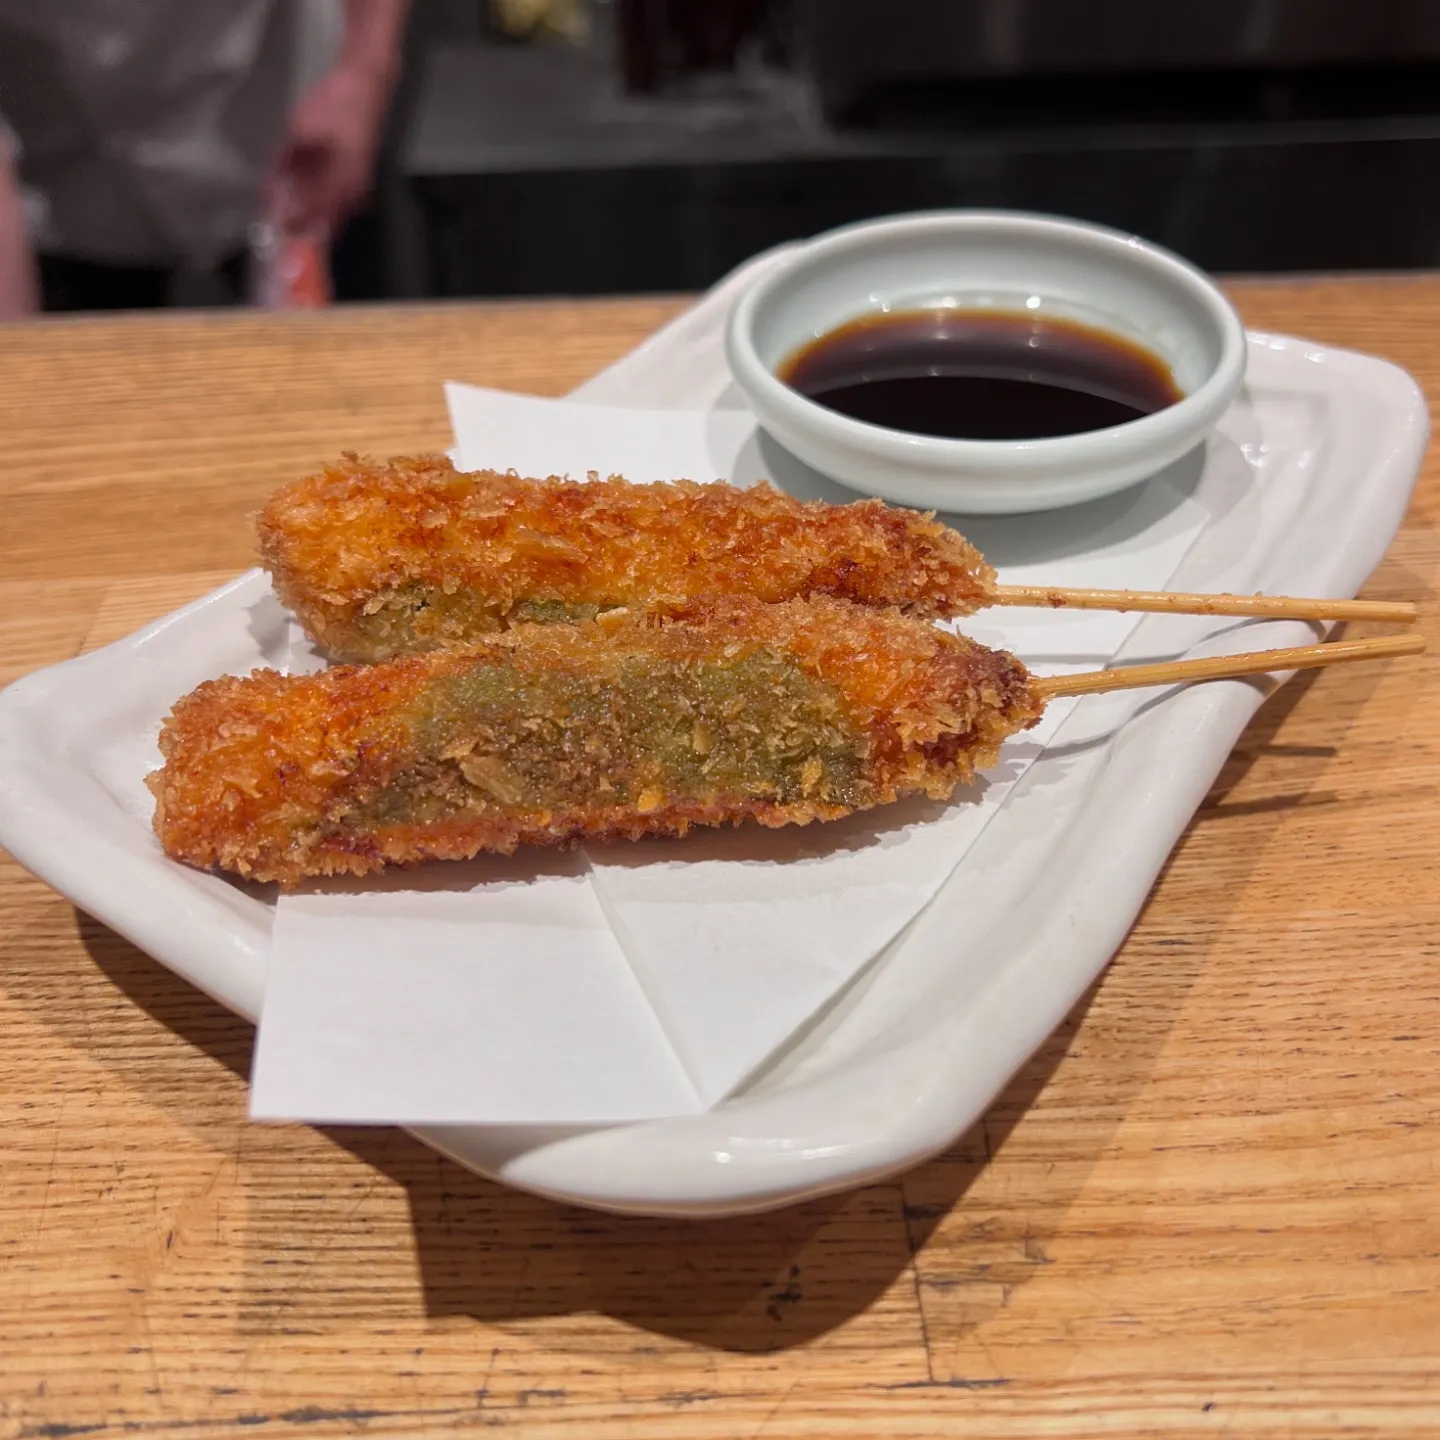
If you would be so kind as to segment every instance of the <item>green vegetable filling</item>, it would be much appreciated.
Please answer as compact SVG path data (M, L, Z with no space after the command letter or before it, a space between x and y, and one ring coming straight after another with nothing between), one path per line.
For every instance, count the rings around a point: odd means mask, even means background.
M605 678L553 670L526 672L509 664L479 665L435 681L425 693L412 719L418 763L384 793L347 817L350 824L426 823L477 806L499 805L524 810L616 805L645 812L676 801L711 803L742 799L857 805L867 803L866 736L854 725L834 688L807 675L789 656L761 648L727 663L682 664L625 656Z
M475 592L462 587L450 593L432 586L412 585L376 598L351 618L352 639L345 649L372 659L433 648L505 629L510 623L577 623L593 619L601 607L553 600L523 600L506 613Z

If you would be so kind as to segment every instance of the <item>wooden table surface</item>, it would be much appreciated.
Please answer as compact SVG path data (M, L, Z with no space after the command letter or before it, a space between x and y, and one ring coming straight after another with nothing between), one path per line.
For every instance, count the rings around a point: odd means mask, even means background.
M701 1223L609 1218L523 1196L474 1177L395 1130L252 1126L245 1117L252 1030L0 857L0 1436L395 1433L501 1425L544 1436L1277 1436L1440 1435L1440 671L1429 661L1328 671L1296 682L1259 715L1201 810L1117 961L977 1126L942 1157L895 1181L760 1218ZM379 454L442 446L448 433L439 382L448 377L558 394L632 347L680 306L649 301L344 310L312 317L192 316L53 321L0 331L0 682L119 637L251 563L248 516L271 485L346 447ZM1237 285L1248 321L1389 356L1440 396L1440 278ZM1432 460L1401 534L1366 594L1420 598L1435 646L1440 468Z

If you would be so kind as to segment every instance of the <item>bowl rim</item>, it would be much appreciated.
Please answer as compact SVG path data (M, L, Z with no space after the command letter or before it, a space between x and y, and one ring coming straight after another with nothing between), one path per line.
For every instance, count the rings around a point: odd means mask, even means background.
M822 432L829 442L842 442L871 456L941 467L947 460L966 469L979 464L1024 460L1027 467L1051 459L1113 458L1117 444L1127 451L1162 446L1200 425L1214 422L1243 380L1246 362L1244 323L1217 284L1196 266L1166 248L1140 236L1095 223L1036 212L964 208L913 212L850 223L801 242L784 262L748 286L732 309L725 330L725 348L733 377L765 421L764 410L778 410L791 421ZM1205 381L1183 399L1148 415L1095 430L1028 440L977 440L924 435L861 421L825 407L789 386L761 361L753 340L756 316L777 288L808 266L891 233L909 234L918 231L973 233L978 231L1039 233L1061 241L1100 247L1164 278L1200 302L1221 338L1220 354Z

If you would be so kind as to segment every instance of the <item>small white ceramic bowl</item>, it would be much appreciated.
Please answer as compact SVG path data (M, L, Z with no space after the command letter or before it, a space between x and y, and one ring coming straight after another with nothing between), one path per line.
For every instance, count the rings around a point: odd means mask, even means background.
M907 505L969 513L1015 513L1056 508L1106 495L1147 479L1200 444L1243 384L1246 346L1242 323L1218 288L1194 267L1158 246L1107 228L1051 217L1008 212L954 211L902 216L840 228L799 246L783 266L765 275L742 296L731 315L725 344L731 372L767 433L798 458L847 487ZM924 436L857 421L809 399L777 378L776 371L797 348L854 318L877 311L952 307L1032 312L1083 322L1143 344L1170 366L1184 400L1128 423L1075 435L1023 441L971 441Z

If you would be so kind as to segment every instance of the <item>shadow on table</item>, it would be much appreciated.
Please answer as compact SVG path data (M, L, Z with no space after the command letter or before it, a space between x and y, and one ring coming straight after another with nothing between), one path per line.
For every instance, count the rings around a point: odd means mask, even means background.
M405 1192L421 1293L380 1296L382 1276L397 1288L411 1285L408 1268L378 1260L370 1277L355 1263L358 1246L403 1251L408 1237L386 1215L367 1221L350 1213L367 1186L349 1179L343 1192L321 1193L330 1168L296 1127L252 1127L232 1111L217 1123L213 1098L179 1117L212 1144L224 1145L236 1126L244 1129L244 1277L238 1322L243 1332L339 1329L420 1306L429 1318L466 1316L501 1327L547 1316L599 1313L655 1335L737 1353L772 1353L823 1336L870 1308L905 1275L913 1259L914 1222L907 1225L903 1184L890 1182L760 1215L700 1221L607 1215L526 1195L472 1174L395 1127L319 1127L319 1133ZM243 1079L248 1075L254 1030L88 916L78 915L80 934L94 963L137 1006ZM996 1152L1042 1090L1082 1017L1089 996L997 1101L1007 1119L987 1121L989 1149ZM949 1167L956 1203L979 1170ZM127 1069L126 1052L118 1046L99 1055L113 1069ZM186 1108L184 1089L164 1097L171 1112ZM907 1280L903 1305L914 1307Z
M1015 1290L1049 1261L1047 1246L1151 1071L1171 1025L1226 918L1224 898L1202 919L1187 911L1184 937L1149 939L1166 948L1160 1001L1127 1036L1113 1063L1076 1055L1076 1066L1107 1063L1106 1074L1086 1089L1086 1142L1067 1141L1063 1163L1041 1168L1044 1189L1002 1264L995 1263L992 1197L973 1194L1024 1116L1043 1105L1045 1088L1067 1058L1100 984L1093 985L1061 1026L1000 1094L982 1121L941 1156L892 1181L755 1217L698 1221L608 1216L524 1195L473 1175L395 1128L331 1127L320 1133L405 1191L419 1272L420 1302L428 1317L468 1316L500 1327L537 1317L599 1312L646 1332L738 1354L775 1352L822 1336L873 1306L914 1264L923 1304L930 1270L964 1284L972 1236L977 1293L1012 1305ZM297 1205L295 1176L277 1152L264 1160L265 1134L297 1133L257 1130L246 1151L246 1302L241 1300L241 1327L269 1331L276 1324L275 1256L303 1254L304 1286L287 1290L283 1300L285 1326L337 1328L413 1306L414 1296L377 1296L383 1285L357 1290L357 1267L337 1205L314 1193ZM137 1005L239 1075L248 1074L252 1029L83 914L80 935L97 966ZM1299 678L1257 716L1213 789L1202 815L1213 812L1257 757L1274 748L1276 733L1314 680ZM1319 746L1285 752L1302 763L1289 790L1266 803L1276 817L1305 799L1333 751ZM954 1317L946 1337L951 1342L986 1317L984 1300ZM114 1069L137 1066L121 1049L99 1056ZM391 1220L381 1244L403 1251L404 1237ZM93 1052L93 1035L80 1020L73 1042ZM946 1243L928 1257L924 1249L941 1226ZM304 1184L314 1191L316 1167L312 1156ZM176 1109L187 1103L179 1092L167 1100Z

